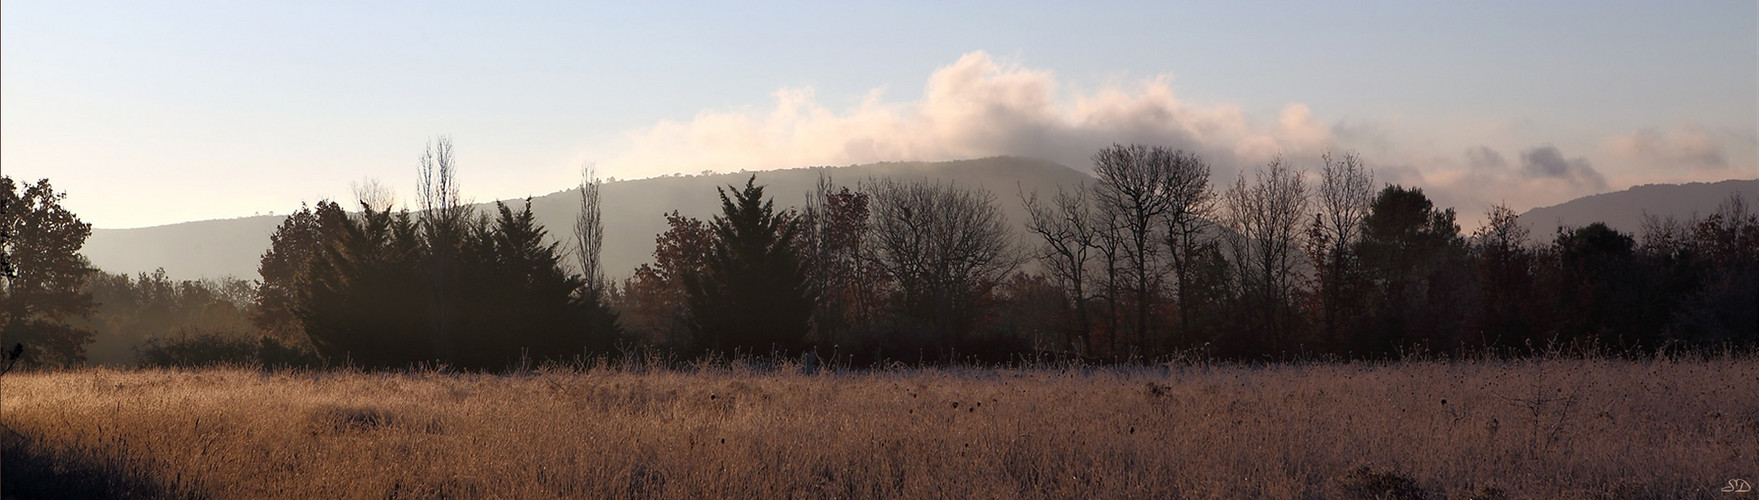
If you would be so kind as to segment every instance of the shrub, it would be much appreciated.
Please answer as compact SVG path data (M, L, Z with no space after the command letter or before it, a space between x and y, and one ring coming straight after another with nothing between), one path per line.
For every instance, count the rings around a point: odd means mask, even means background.
M248 334L227 330L212 330L202 331L185 329L164 337L152 337L135 349L141 366L147 367L166 368L174 367L183 368L220 365L238 365L251 364L259 361L259 340Z

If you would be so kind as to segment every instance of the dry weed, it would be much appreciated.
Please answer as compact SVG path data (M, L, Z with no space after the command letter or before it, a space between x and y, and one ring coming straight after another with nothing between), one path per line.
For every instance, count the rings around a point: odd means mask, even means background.
M132 372L97 369L76 372L10 374L0 380L0 419L8 428L4 484L8 495L52 490L225 498L548 498L926 498L1714 498L1730 478L1759 479L1759 361L1727 357L1705 361L1564 360L1493 362L1041 369L1037 370L915 369L852 373L702 367L684 372L625 367L580 371L548 370L501 376L441 373L267 373L243 369Z

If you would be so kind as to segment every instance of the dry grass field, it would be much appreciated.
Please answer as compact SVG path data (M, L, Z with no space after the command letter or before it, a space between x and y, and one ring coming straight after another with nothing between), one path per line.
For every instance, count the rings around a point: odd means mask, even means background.
M1711 498L1735 498L1719 490L1735 477L1759 482L1759 359L1724 356L1706 360L1578 360L1034 369L912 369L842 373L740 368L543 370L497 377L440 373L266 372L249 369L13 373L0 379L0 420L6 425L4 487L8 496L63 495L230 498Z

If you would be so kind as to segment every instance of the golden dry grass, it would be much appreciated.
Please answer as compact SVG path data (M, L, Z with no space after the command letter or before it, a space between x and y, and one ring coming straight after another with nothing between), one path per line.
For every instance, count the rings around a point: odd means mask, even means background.
M1499 498L1725 498L1718 489L1734 477L1759 481L1759 359L1726 357L1705 360L1578 360L1012 370L934 369L807 375L794 370L713 369L689 371L605 369L483 376L436 373L267 373L246 369L191 371L90 371L11 374L0 380L0 419L9 427L7 489L29 493L18 480L82 482L98 491L218 498L548 498L891 498Z

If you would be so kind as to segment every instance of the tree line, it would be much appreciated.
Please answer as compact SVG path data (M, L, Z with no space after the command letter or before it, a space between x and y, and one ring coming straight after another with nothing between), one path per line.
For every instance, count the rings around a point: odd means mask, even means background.
M597 257L604 239L597 180L583 172L580 213L570 238L550 235L524 204L480 212L460 197L449 139L440 138L421 157L416 211L395 208L389 192L371 185L357 189L355 212L332 200L294 212L275 231L248 299L218 327L157 336L140 350L141 359L161 365L193 364L206 356L269 363L324 363L386 368L428 363L470 370L500 370L536 362L580 360L646 346L688 358L811 354L850 362L1008 360L1030 355L1118 361L1194 354L1232 359L1381 358L1409 355L1525 354L1564 346L1608 352L1650 352L1671 346L1752 348L1759 334L1759 220L1737 194L1704 217L1647 220L1639 238L1596 223L1535 239L1507 207L1493 206L1482 229L1462 235L1454 210L1439 208L1417 187L1380 185L1357 154L1322 155L1315 173L1279 158L1217 186L1203 157L1179 149L1117 144L1093 155L1093 182L1048 193L1018 193L1030 216L1009 222L994 192L927 180L867 179L848 187L823 176L803 207L779 207L753 175L743 186L719 187L720 213L706 221L671 212L652 259L618 283L607 279ZM96 273L76 254L90 228L60 207L46 180L19 192L6 178L3 218L5 284L0 289L0 341L30 343L43 365L79 362L92 331L77 321L98 309L91 291L149 285ZM246 315L255 334L215 335L212 330L238 331L238 314ZM184 295L218 304L213 293ZM111 291L103 303L131 296Z
M745 339L730 346L750 350L838 352L859 360L915 359L944 360L1050 354L1096 360L1148 359L1190 353L1234 359L1382 358L1413 354L1462 355L1489 351L1514 355L1564 348L1609 352L1650 352L1667 347L1752 347L1759 337L1759 221L1737 193L1710 215L1684 220L1650 218L1639 239L1601 224L1560 228L1548 239L1534 239L1504 205L1491 208L1485 228L1462 235L1453 210L1437 207L1420 188L1375 184L1372 173L1356 153L1324 154L1311 174L1279 157L1218 187L1210 182L1210 165L1196 154L1168 148L1116 144L1094 155L1094 182L1049 193L1019 193L1029 212L1026 241L1019 241L991 192L929 181L871 180L840 187L826 177L802 210L781 213L806 229L777 230L803 265L805 283L812 310L731 307L790 325L767 330L787 336ZM706 277L739 281L708 261L744 238L721 228L741 211L731 204L712 222L667 213L668 231L657 236L654 263L641 266L610 295L626 329L638 339L683 350L726 348L724 338L704 345L704 336L732 330L705 328L702 319L725 314L712 308L733 302L710 298L691 284Z
M1535 241L1506 206L1492 207L1486 225L1469 236L1461 233L1454 210L1436 207L1420 188L1374 184L1372 173L1354 153L1321 156L1320 170L1311 176L1278 157L1218 189L1208 183L1209 166L1196 155L1164 148L1116 145L1095 155L1095 185L1059 192L1047 200L1027 197L1039 260L1057 287L1063 347L1079 354L1112 359L1193 350L1234 359L1299 357L1378 358L1417 353L1459 355L1489 351L1517 354L1562 347L1611 352L1649 352L1666 347L1754 346L1759 337L1759 221L1740 195L1733 195L1708 216L1684 220L1649 218L1640 240L1600 224L1558 228L1549 240Z

